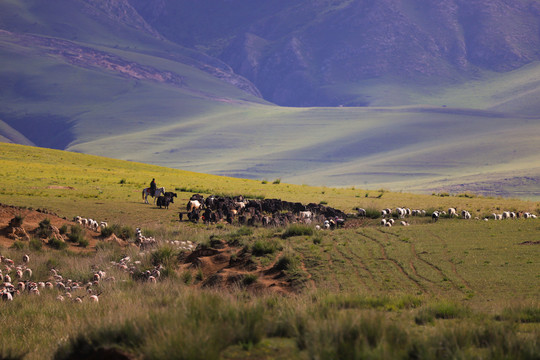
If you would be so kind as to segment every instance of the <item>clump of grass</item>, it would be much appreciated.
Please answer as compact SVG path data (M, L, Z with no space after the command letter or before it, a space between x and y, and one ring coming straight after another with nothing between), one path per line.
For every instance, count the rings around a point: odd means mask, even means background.
M85 248L88 247L89 243L89 240L83 237L82 238L78 240L78 245Z
M183 282L187 285L191 284L192 280L193 280L193 276L191 271L186 271L182 273L181 278Z
M250 236L253 234L253 230L250 228L245 226L238 229L238 230L227 235L226 238L227 243L232 244L239 244L240 241L242 237L245 237Z
M101 236L105 238L107 238L111 236L114 232L112 227L106 226L108 227L105 227L101 228Z
M251 253L255 256L263 256L267 254L272 254L282 249L281 243L275 239L268 239L266 240L262 239L258 239L252 244L251 249Z
M494 317L498 320L507 320L515 322L526 323L540 323L540 307L530 305L532 306L520 306L508 308L504 309L501 314Z
M273 183L274 184L280 184L281 183L281 179L279 178L278 178L274 180Z
M69 340L67 344L60 346L55 355L54 358L59 360L64 359L87 358L85 359L102 357L106 354L115 358L114 353L119 359L122 352L117 349L121 348L136 349L144 340L144 327L137 326L133 323L127 321L122 324L117 324L91 329L90 331L82 332L77 336ZM121 358L127 358L124 354Z
M65 224L63 225L59 228L59 233L62 235L67 234L68 230L68 226Z
M19 250L24 250L26 246L25 247L25 243L19 240L17 240L13 242L13 243L10 247L10 249Z
M36 251L40 251L42 249L43 245L42 241L40 239L32 238L29 243L29 248Z
M370 207L365 209L366 211L366 217L372 219L378 219L381 215L381 210L377 209L373 207Z
M166 245L159 248L151 252L151 261L154 266L162 265L165 267L175 267L177 260L179 254L177 250L170 246Z
M294 270L298 267L299 259L295 256L291 254L283 254L278 260L274 266L275 269L280 270L286 271L290 270Z
M428 323L432 323L436 319L449 319L464 318L470 313L469 309L461 305L450 302L440 302L431 305L426 308L422 308L415 317L415 322L420 325Z
M258 278L259 277L255 274L247 274L243 277L242 282L242 283L244 286L248 286L252 284L257 282Z
M75 243L79 243L83 238L84 240L84 229L81 227L77 225L72 225L70 229L70 233L67 235L68 241Z
M297 236L309 236L313 235L313 228L309 226L300 224L292 224L286 229L282 235L282 238L286 239L287 238Z
M10 226L15 227L21 227L24 221L24 217L21 215L15 215L14 218L12 218L10 222Z
M52 234L51 223L50 219L46 218L39 223L39 227L37 231L37 233L38 237L43 238L47 238L51 236Z
M318 245L322 243L323 238L322 234L318 233L316 233L313 237L312 242L313 240L313 244Z
M67 248L68 247L67 243L63 241L56 238L50 238L47 244L48 245L54 249L61 250L63 250Z
M120 238L124 240L127 240L135 237L135 230L131 227L127 226L123 226L118 224L113 224L112 226L111 224L111 229L114 234Z

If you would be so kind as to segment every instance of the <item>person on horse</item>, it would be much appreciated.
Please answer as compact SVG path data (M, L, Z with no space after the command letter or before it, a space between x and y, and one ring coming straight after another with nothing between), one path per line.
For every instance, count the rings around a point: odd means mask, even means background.
M150 194L153 198L154 197L156 189L157 189L157 184L156 186L155 178L153 178L150 184Z

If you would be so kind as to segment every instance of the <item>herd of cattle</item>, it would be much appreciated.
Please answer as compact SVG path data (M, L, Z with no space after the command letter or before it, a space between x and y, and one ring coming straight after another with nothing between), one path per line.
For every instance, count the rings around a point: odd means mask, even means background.
M188 201L185 212L179 212L179 218L181 222L185 215L188 220L193 222L216 223L222 221L232 224L233 222L241 225L260 226L285 226L292 223L302 223L306 224L317 223L327 223L331 226L337 227L344 224L346 214L340 210L320 204L310 203L306 205L299 202L291 202L278 199L246 199L242 196L229 197L211 195L205 198L199 194L195 194Z
M193 222L216 223L223 221L232 224L233 222L241 225L260 226L286 226L292 223L315 224L324 228L336 228L344 225L348 215L341 210L320 204L310 203L306 205L299 202L291 202L278 199L247 199L240 195L233 197L211 195L206 198L199 194L193 194L187 203L185 212L179 212L179 218L181 222L185 215L188 220ZM464 219L472 219L470 211L462 210L459 214L456 208L449 208L447 212L438 210L428 213L424 210L397 207L393 209L382 209L378 217L382 217L381 225L389 227L395 224L397 219L400 224L406 226L410 225L404 218L411 216L431 216L432 221L436 221L441 217L460 217ZM526 212L514 212L506 211L499 214L492 214L491 218L495 220L518 218L537 218L534 214ZM157 198L157 205L168 207L169 203L173 203L173 199L178 194L169 192ZM368 217L367 211L362 208L356 208L358 217ZM488 216L483 220L489 220Z

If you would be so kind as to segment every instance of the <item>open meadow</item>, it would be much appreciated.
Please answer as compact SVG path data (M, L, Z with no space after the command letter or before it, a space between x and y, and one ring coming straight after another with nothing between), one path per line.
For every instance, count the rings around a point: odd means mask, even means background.
M10 282L20 291L9 301L0 301L0 359L261 359L540 359L540 220L523 214L540 215L540 203L515 199L480 197L470 193L421 195L354 188L336 188L286 184L277 179L248 180L216 176L88 155L0 143L0 248L3 283ZM320 221L273 226L240 224L240 216L216 222L188 221L185 206L193 195L231 197L241 195L250 200L280 199L289 202L320 205L345 212L344 225L327 230ZM144 203L141 193L153 177L159 186L178 195L167 209ZM420 216L396 217L393 227L381 226L381 209L402 207L422 211ZM75 223L75 216L108 223L99 230ZM508 211L521 217L494 221L492 215ZM457 218L441 214L435 222L432 213L457 208ZM156 241L140 247L140 237ZM459 216L464 209L472 215L466 220ZM359 216L357 208L364 208L367 216Z

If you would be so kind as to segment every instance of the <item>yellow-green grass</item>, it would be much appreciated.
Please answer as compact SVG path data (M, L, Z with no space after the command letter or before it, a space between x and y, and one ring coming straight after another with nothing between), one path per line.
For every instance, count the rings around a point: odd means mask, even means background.
M0 144L2 184L0 188L0 198L1 202L36 207L45 207L69 217L78 215L103 219L133 221L129 216L144 218L150 209L142 204L142 189L148 186L151 179L155 178L159 186L178 193L179 198L171 209L181 209L193 193L239 195L257 198L279 198L290 201L324 203L350 214L357 207L380 209L401 206L412 208L445 210L449 207L469 210L475 217L503 210L535 212L540 208L538 203L515 199L487 198L471 196L439 196L389 192L384 190L366 190L354 188L337 188L287 184L282 182L253 180L216 176L126 161L62 151L8 144Z
M410 227L380 228L378 219L347 219L359 222L357 227L321 232L295 232L298 236L285 237L283 228L241 231L235 226L214 225L206 226L177 221L177 214L193 192L252 196L304 202L323 202L348 212L359 206L371 209L401 206L430 210L452 207L470 210L475 218L506 210L539 212L539 203L512 199L465 196L433 196L347 188L315 187L221 177L81 154L0 143L0 165L3 183L0 187L0 203L48 209L68 218L78 215L149 230L159 240L189 240L209 244L211 238L234 238L249 250L256 242L269 241L277 245L273 253L253 256L253 262L268 266L281 257L285 275L297 286L291 295L256 295L241 287L228 291L196 289L198 283L205 280L196 269L174 273L154 286L136 281L109 264L128 254L147 268L158 255L140 254L138 250L101 246L95 253L77 254L49 249L33 250L24 242L22 250L3 248L1 254L19 260L23 253L30 253L34 280L45 280L51 266L67 277L87 281L96 269L103 269L117 281L102 284L99 304L55 301L58 290L43 290L40 298L23 295L11 303L0 303L2 356L27 354L28 359L51 358L55 351L75 352L78 345L92 343L97 347L114 347L149 358L164 358L169 353L181 358L233 358L266 358L269 349L277 349L290 358L351 358L365 356L376 359L417 357L422 358L530 358L539 352L539 275L538 220L483 221L442 218L434 223L427 217L409 217ZM153 176L161 187L178 192L178 198L168 211L142 202L141 191ZM176 268L177 264L168 260L166 266Z

